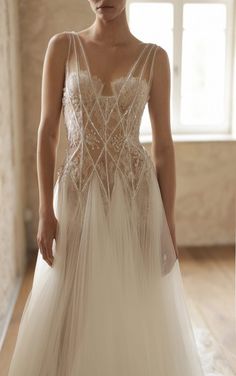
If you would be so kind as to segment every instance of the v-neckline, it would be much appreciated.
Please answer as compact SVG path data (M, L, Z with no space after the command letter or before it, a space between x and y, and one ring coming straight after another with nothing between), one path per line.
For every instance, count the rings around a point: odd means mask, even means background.
M149 45L149 43L145 43L144 47L142 49L139 53L133 64L131 64L131 66L127 73L126 73L120 77L115 78L108 82L110 85L114 93L113 86L114 82L121 80L123 80L126 82L131 75L132 75L133 71L144 52ZM87 55L84 48L83 44L78 32L73 32L75 33L81 47L84 58L86 64L86 68L88 72L90 78L92 81L94 77L99 80L103 89L106 84L101 78L94 74L92 74L88 60ZM110 98L115 96L113 95L109 96L105 95L100 95L103 97L107 97Z

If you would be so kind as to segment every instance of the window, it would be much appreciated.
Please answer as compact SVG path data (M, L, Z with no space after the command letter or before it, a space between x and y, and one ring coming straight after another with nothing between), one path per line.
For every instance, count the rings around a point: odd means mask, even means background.
M157 0L127 0L127 16L131 32L143 41L155 43L163 47L168 53L171 69L171 125L173 134L197 135L202 134L230 134L232 130L231 108L232 72L233 10L233 0L218 1L202 0L189 1L171 0L165 2ZM143 141L150 139L151 128L147 105L146 105L141 123L140 134Z

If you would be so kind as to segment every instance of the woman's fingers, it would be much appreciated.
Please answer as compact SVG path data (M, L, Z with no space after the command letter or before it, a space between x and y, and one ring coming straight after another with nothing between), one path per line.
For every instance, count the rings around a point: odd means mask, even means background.
M52 257L52 251L50 251L50 242L52 245L52 242L48 241L43 241L43 240L39 242L39 248L43 258L51 267L52 265L53 260Z
M47 257L47 253L46 248L43 242L41 242L39 248L41 254L43 259L46 261Z
M58 227L58 223L56 217L46 216L48 217L41 217L39 221L39 225L38 229L37 240L38 246L42 255L43 259L51 266L52 266L54 260L53 251L53 241L54 237L56 239Z
M47 255L47 259L50 264L51 265L52 265L53 259L54 259L52 251L52 247L53 239L50 239L47 243L46 247Z

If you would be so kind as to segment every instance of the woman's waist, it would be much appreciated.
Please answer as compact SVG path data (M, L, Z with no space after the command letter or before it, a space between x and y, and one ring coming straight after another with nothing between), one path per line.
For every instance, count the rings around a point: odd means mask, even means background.
M87 147L87 145L82 145L81 147L73 148L68 148L60 169L77 170L77 173L90 173L91 170L96 169L102 174L105 172L113 173L117 168L126 174L135 174L140 172L145 166L150 167L151 159L149 154L143 145L139 142L136 144L126 145L122 148L116 148L106 145L101 149L94 146Z

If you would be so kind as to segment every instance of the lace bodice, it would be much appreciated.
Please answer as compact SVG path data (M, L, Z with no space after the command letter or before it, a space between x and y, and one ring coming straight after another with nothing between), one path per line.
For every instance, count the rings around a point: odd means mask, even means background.
M65 159L58 172L60 179L69 174L74 183L75 188L82 192L86 189L93 173L97 174L105 198L109 199L114 182L114 174L117 170L123 176L123 180L132 197L134 197L143 175L152 167L149 155L139 141L139 131L142 115L146 104L149 98L153 72L153 63L158 46L152 43L142 43L142 50L127 74L112 80L110 84L112 91L112 95L104 95L105 82L91 72L89 64L81 38L77 32L66 32L69 44L67 60L65 70L65 82L62 99L64 119L67 133L68 145Z

